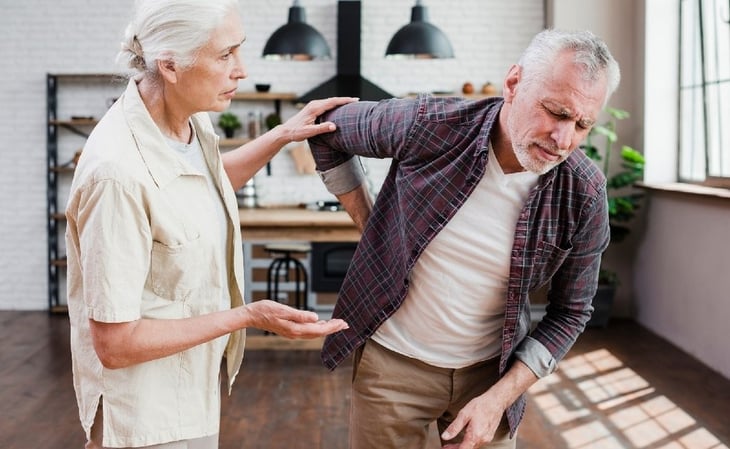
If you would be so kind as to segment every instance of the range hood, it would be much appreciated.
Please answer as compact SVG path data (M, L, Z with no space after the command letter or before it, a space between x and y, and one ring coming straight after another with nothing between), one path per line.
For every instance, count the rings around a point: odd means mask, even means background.
M337 72L335 76L297 99L297 102L304 103L314 100L334 96L347 96L358 97L362 100L370 100L374 101L395 97L360 75L361 43L361 1L338 1L337 40Z

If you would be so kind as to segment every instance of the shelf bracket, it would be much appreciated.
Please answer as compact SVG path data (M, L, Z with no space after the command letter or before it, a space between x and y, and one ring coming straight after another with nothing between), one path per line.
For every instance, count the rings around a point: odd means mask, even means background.
M61 124L58 126L60 126L82 137L87 138L89 137L89 133L85 132L74 126L70 124Z

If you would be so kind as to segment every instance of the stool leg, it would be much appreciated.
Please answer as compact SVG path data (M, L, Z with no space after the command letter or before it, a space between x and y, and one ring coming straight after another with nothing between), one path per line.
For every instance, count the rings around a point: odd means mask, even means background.
M278 302L279 302L279 282L281 275L280 271L284 261L281 259L276 259L276 266L274 276L274 286L273 293L275 297L271 298Z
M275 258L269 265L267 272L267 298L269 299L273 299L272 296L273 290L273 286L274 278L273 280L274 269L277 263L277 261Z
M290 272L293 268L295 272L294 292L294 307L298 309L309 310L308 295L309 287L307 271L301 261L294 257L289 253L285 253L282 257L275 258L269 266L267 273L267 295L269 299L279 302L279 294L280 288L279 283L282 278L282 269L284 270L283 275L283 280L290 283Z
M304 308L306 310L310 310L308 299L309 299L308 295L309 291L308 280L308 274L305 267L303 266L302 265L302 270L304 281L303 309Z
M298 260L294 259L296 274L296 307L305 310L309 310L308 303L308 277L306 269L302 263ZM303 285L303 292L302 289L302 283Z
M289 253L286 254L285 263L285 276L284 278L285 282L290 282L290 272L292 263L294 260ZM289 299L289 295L286 296L288 297L287 304L291 306ZM295 304L296 302L296 295L295 297Z
M300 295L300 265L299 261L295 259L294 261L295 279L295 307L300 310L302 307Z

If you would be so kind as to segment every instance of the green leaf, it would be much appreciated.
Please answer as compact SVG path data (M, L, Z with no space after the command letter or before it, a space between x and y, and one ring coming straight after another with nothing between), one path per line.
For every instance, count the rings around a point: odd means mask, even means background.
M595 145L584 145L580 147L590 159L600 162L603 159L600 153Z
M616 141L618 137L615 131L604 125L595 125L590 131L604 136L612 143Z
M236 115L230 112L225 112L220 114L218 124L222 129L229 129L233 130L241 128L242 124L239 119Z
M630 162L643 165L645 163L645 159L643 155L629 146L623 145L621 151L621 156L624 161Z
M630 117L630 113L627 111L620 109L609 107L607 107L606 110L614 120L622 120L627 118Z
M607 183L610 188L617 189L630 186L632 185L641 178L641 174L631 171L627 171L616 174L609 179Z
M612 285L616 286L620 284L617 273L613 271L604 269L600 269L599 274L599 278L598 282L602 285Z
M629 171L633 172L637 174L639 179L643 178L644 164L642 163L636 163L623 161L621 165L625 169Z

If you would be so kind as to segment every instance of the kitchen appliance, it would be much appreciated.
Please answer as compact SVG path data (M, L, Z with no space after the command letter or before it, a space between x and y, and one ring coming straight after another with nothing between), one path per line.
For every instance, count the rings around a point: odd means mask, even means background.
M313 242L311 245L310 261L311 259L311 290L314 292L338 292L344 279L357 246L357 242Z

